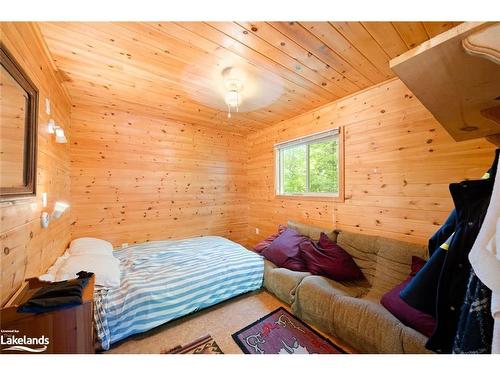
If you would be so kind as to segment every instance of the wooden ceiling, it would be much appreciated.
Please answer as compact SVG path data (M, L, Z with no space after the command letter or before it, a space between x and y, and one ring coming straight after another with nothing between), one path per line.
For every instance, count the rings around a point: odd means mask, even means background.
M99 105L133 112L145 115L233 130L244 133L282 121L393 77L388 61L434 36L456 25L449 22L246 22L80 23L38 23L60 77L67 87L74 104L82 106ZM214 69L223 69L228 61L253 74L265 77L274 85L281 86L281 96L269 106L250 112L236 114L228 121L226 113L203 104L197 98L215 95L211 87L210 77Z

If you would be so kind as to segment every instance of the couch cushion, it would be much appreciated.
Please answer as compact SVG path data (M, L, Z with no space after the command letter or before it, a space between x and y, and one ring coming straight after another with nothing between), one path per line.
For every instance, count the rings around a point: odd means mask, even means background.
M296 315L305 320L328 332L332 331L331 330L332 317L334 312L336 298L340 296L353 296L351 297L361 296L367 291L368 285L366 281L362 282L339 282L320 276L308 276L302 280L295 293L295 299L292 305L292 310Z
M427 337L409 327L404 326L402 330L402 338L403 352L410 354L434 354L434 352L426 349L425 345L428 339Z
M342 231L338 235L337 240L337 244L350 254L353 258L358 267L362 270L363 274L371 285L375 275L378 249L378 237Z
M294 302L296 289L304 277L311 275L310 273L293 271L283 268L279 268L271 262L265 259L264 262L264 287L282 301L290 305Z
M397 285L406 280L411 270L412 258L414 256L424 259L428 259L427 252L427 246L390 239L382 237L377 237L377 243L378 251L375 275L372 288L370 295L377 299Z
M404 353L402 335L404 326L381 305L369 300L344 296L339 296L336 300L332 322L331 333L335 336L340 338L359 351L363 353Z
M314 226L299 223L292 221L288 221L287 227L295 230L301 234L308 237L314 241L319 241L321 232L324 232L332 241L337 242L337 231L329 229L324 229Z

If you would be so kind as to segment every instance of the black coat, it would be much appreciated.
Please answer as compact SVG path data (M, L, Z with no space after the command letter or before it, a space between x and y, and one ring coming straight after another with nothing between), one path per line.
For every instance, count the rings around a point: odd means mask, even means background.
M471 266L468 259L469 253L478 234L489 204L494 183L496 168L499 156L499 150L497 148L492 168L490 170L490 178L450 184L450 191L455 207L444 225L429 241L430 259L412 281L401 293L401 297L411 306L435 316L437 321L435 330L425 346L429 349L441 353L451 353L465 299L468 283L471 273Z

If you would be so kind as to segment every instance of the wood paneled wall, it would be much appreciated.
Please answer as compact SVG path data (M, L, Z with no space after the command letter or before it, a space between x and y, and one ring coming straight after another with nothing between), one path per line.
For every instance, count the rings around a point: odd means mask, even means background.
M12 202L0 203L1 228L0 233L1 246L0 261L1 274L0 283L0 305L3 305L21 284L25 278L41 274L62 254L70 240L70 216L67 212L58 220L53 221L47 229L42 229L40 225L41 203L41 192L48 192L48 204L47 211L51 212L54 204L57 200L69 201L70 186L69 167L69 145L56 144L54 136L47 133L47 123L50 117L63 126L68 137L69 135L71 105L68 97L59 82L37 28L31 23L8 23L2 22L0 26L1 40L29 76L39 90L38 147L37 174L37 198L22 199ZM45 114L45 98L51 98L51 116Z
M469 178L480 178L487 169L494 156L494 147L482 139L456 143L399 79L394 79L351 96L341 99L321 108L252 134L248 137L247 146L250 151L248 163L249 207L248 237L250 246L274 232L279 224L291 219L319 226L380 235L412 242L426 243L430 235L437 230L446 218L452 206L447 184ZM274 161L273 144L323 130L343 125L345 132L345 202L335 202L331 200L282 198L275 196L274 179ZM255 228L260 228L260 235L256 234Z
M75 98L72 114L71 168L72 228L72 237L93 236L109 240L116 246L127 243L202 235L221 235L241 243L246 243L247 217L246 153L244 137L230 132L230 125L222 130L151 117L104 107Z

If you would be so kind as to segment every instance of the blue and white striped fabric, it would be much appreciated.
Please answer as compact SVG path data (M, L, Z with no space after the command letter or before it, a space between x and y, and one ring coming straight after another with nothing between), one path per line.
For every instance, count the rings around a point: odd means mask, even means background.
M213 236L207 236L174 241L159 241L149 242L114 251L114 256L120 260L121 278L121 287L113 289L96 291L94 310L97 334L103 349L107 350L111 344L134 334L141 333L172 320L244 293L261 288L263 280L264 264L262 257L225 238Z

